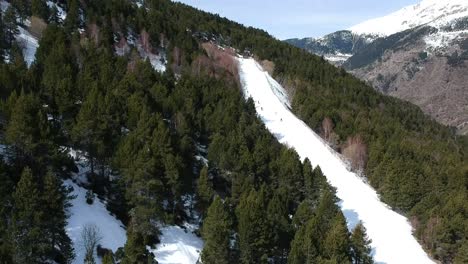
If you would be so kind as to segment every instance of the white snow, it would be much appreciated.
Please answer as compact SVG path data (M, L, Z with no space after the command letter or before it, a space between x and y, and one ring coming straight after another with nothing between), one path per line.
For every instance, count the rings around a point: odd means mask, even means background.
M65 10L57 4L51 1L47 1L47 6L51 9L55 6L57 8L58 14L57 14L59 18L63 21L66 19L67 14Z
M73 243L76 255L73 264L82 264L84 259L84 250L81 238L81 233L84 226L88 224L94 224L98 228L102 238L100 245L105 248L111 249L114 253L119 247L123 247L126 241L126 232L123 224L113 216L110 213L106 208L105 204L96 197L92 205L87 204L85 196L87 190L75 184L72 180L68 180L63 184L73 187L72 195L76 195L76 198L72 200L72 207L69 209L70 217L67 224L66 230Z
M9 7L9 3L5 1L1 0L3 1L0 1L0 10L3 12L5 12L8 7Z
M65 152L74 159L79 171L73 175L74 181L68 180L64 182L65 186L71 186L73 189L72 195L77 197L71 201L72 206L69 210L70 217L68 221L66 229L68 234L72 241L76 256L72 264L79 264L83 263L84 255L84 251L81 238L81 234L83 227L89 224L94 224L98 229L102 238L100 245L105 248L110 249L114 252L120 247L124 247L126 240L126 232L123 223L114 216L107 210L105 201L101 201L98 197L94 196L94 202L90 205L86 203L86 194L87 190L78 184L88 184L87 175L90 169L84 152L79 151L63 146L61 150ZM96 258L99 264L100 259Z
M16 39L22 49L23 49L23 53L24 59L27 65L30 66L35 59L35 54L38 47L39 47L38 40L33 36L25 29L21 27L18 27L19 31L19 33L16 37Z
M164 52L160 50L160 54L155 54L148 52L146 52L144 48L138 42L137 47L137 49L143 59L149 59L150 62L154 69L155 70L162 73L166 71L166 57Z
M35 37L30 34L27 30L20 26L18 26L19 33L16 36L16 40L23 51L24 60L28 66L29 67L35 59L35 55L36 51L39 46L38 41ZM0 0L0 8L1 12L5 12L7 8L8 8L10 4L6 1ZM29 26L30 25L30 21L26 20L24 25ZM6 61L10 61L7 57ZM7 56L8 57L8 53Z
M76 149L66 147L62 147L62 151L68 153L68 154L75 162L78 168L78 173L75 173L73 179L79 183L77 184L82 184L86 185L89 184L88 180L87 175L91 170L86 157L86 153L82 151L74 150Z
M424 0L417 4L408 6L388 15L363 22L350 28L351 31L358 34L382 36L386 36L412 28L423 25L429 25L438 28L446 25L450 22L456 19L468 16L468 0Z
M449 47L455 40L467 38L468 36L468 30L463 30L459 31L454 31L450 32L444 31L439 31L435 33L433 33L425 37L424 40L425 41L427 50L431 51L446 47Z
M278 99L273 90L283 90L281 86L265 71L261 67L255 60L239 58L239 67L242 86L246 97L252 97L256 105L257 112L269 131L282 143L295 149L302 159L309 158L314 166L320 165L330 184L337 189L337 196L341 201L339 205L347 220L349 228L353 228L359 220L362 220L372 241L372 245L375 261L388 264L395 263L399 264L410 263L433 263L412 235L412 228L405 217L393 211L386 205L379 200L378 194L357 175L349 171L346 165L334 151L316 134L303 122L299 119Z
M177 226L168 226L161 228L162 234L160 238L161 242L154 250L148 249L153 252L159 264L195 264L199 259L201 251L203 247L203 241L192 232L196 227L192 225L186 224L184 228Z
M352 55L353 54L348 54L338 53L336 54L332 54L326 55L323 57L327 60L331 62L344 62L349 59Z

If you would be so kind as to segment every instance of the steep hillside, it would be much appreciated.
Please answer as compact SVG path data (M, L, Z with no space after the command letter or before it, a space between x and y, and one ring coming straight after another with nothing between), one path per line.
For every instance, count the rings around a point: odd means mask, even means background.
M342 65L358 77L369 82L372 86L384 93L409 101L419 106L425 112L441 123L454 127L461 133L465 133L468 125L468 92L465 72L468 65L468 51L465 46L468 38L468 28L449 29L445 31L430 27L424 27L395 34L386 38L378 39L369 45L367 49L356 54ZM466 29L467 33L459 33Z
M239 59L241 81L245 96L250 97L255 101L257 112L270 132L283 144L290 146L295 149L303 159L309 159L311 163L321 167L331 185L337 189L337 195L341 209L347 220L348 226L351 230L361 221L367 230L374 253L374 260L378 263L433 263L411 234L411 227L407 219L390 209L380 201L377 193L366 184L358 174L350 171L350 167L341 158L338 153L334 152L320 136L315 133L303 122L294 115L288 107L287 100L277 96L276 91L284 91L282 87L257 63L252 59Z
M52 6L36 0L32 9L13 0L1 21L8 25L2 33L0 64L1 117L0 202L9 206L0 208L0 261L8 263L68 263L79 255L66 231L67 221L72 213L70 191L62 185L77 172L76 163L65 150L71 148L84 152L89 170L84 174L87 198L99 197L101 212L110 211L125 227L127 241L124 246L102 242L113 248L97 250L96 241L84 250L84 258L90 262L102 256L102 262L148 263L200 258L203 263L352 263L361 259L371 263L372 251L363 223L350 230L336 196L337 190L329 185L320 167L313 167L309 160L302 160L296 151L278 143L257 114L254 100L244 100L238 66L233 56L255 57L287 91L294 113L349 161L349 168L374 187L381 200L411 220L415 236L429 254L444 263L459 261L463 264L467 246L467 169L466 143L451 130L432 121L413 105L380 94L348 73L331 65L323 59L275 39L265 32L168 0L129 1L123 0L70 0L52 2ZM30 66L24 60L24 48L17 43L18 27L27 28L27 22L38 19L45 28L37 35L39 47ZM62 20L56 5L68 14ZM203 240L193 238L198 233Z

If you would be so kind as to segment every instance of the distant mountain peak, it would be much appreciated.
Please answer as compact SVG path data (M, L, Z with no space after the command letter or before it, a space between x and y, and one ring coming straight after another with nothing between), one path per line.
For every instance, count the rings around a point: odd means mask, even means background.
M408 6L388 15L381 17L365 21L350 28L349 30L356 34L371 35L382 37L391 35L395 33L423 25L427 25L438 28L444 26L457 19L468 16L468 0L424 0L417 4Z

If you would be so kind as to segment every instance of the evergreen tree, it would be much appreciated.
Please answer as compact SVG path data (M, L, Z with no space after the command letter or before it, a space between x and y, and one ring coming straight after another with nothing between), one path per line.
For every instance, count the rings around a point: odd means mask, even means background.
M241 262L246 264L249 263L266 263L268 259L268 255L271 238L270 226L264 210L267 206L266 187L262 187L260 191L252 190L243 194L236 210L238 225L239 245Z
M349 235L344 217L340 211L336 215L327 233L323 246L323 254L322 256L337 263L351 263L351 257Z
M454 260L454 264L467 264L468 262L468 240L465 239L460 247L457 255Z
M182 163L180 157L175 157L169 152L164 158L164 163L165 177L170 190L172 203L172 212L174 215L180 195L181 185L180 173L179 169Z
M202 262L208 264L226 264L230 263L230 234L231 222L230 215L222 201L217 195L208 210L207 216L203 223L202 234L205 244L201 256Z
M44 233L42 229L42 222L44 218L44 213L41 209L40 193L34 179L30 168L25 168L13 196L15 206L13 212L11 234L13 245L13 254L15 263L43 263L45 254L44 249Z
M96 166L96 160L100 154L99 150L103 148L103 132L101 129L103 120L99 117L102 113L101 108L104 106L103 95L96 86L90 92L83 103L78 114L75 126L73 127L72 136L77 145L87 152L87 158L89 162L92 175L94 178Z
M367 236L365 227L363 225L361 221L353 230L351 237L352 250L353 262L355 264L372 264L373 260L371 256L371 249L370 245L371 241Z
M19 32L17 22L17 16L15 10L12 6L9 6L5 12L3 19L4 27L4 35L7 47L7 49L11 47L15 39L15 37Z
M69 238L65 231L67 218L66 209L70 206L69 201L70 197L68 196L69 192L62 184L60 180L50 170L46 175L44 181L44 189L42 197L44 209L43 210L48 213L45 219L45 225L43 229L46 233L49 243L49 250L48 255L60 263L68 263L72 260L74 256L70 238Z
M9 228L11 217L11 211L13 207L13 203L12 192L14 189L14 183L11 177L7 167L3 162L3 157L0 157L0 204L3 204L0 208L0 263L12 263L11 254L11 243L9 240Z
M67 12L67 16L64 22L64 26L67 33L72 33L77 31L80 25L80 8L79 1L77 0L70 0L69 2L68 0Z
M268 204L267 211L269 223L271 227L272 238L270 247L273 257L280 263L287 259L290 243L292 236L292 230L289 218L288 203L287 197L283 190L280 189L275 191L273 196L270 200Z
M289 252L288 259L288 264L300 264L309 263L307 262L306 261L306 256L304 251L305 239L305 234L306 228L305 226L301 226L296 232L294 238L291 243L291 248Z
M76 114L77 102L79 98L77 90L75 86L75 61L72 53L69 48L67 40L60 28L52 27L50 29L46 29L43 37L40 42L40 47L36 54L36 61L43 67L41 83L43 88L42 93L47 98L48 104L51 108L53 114L59 119L63 119L67 126L70 118Z
M305 201L301 202L296 210L296 211L292 220L294 228L298 229L304 225L312 216L313 218L313 212L311 202L307 200L303 200Z
M11 2L11 6L15 8L21 21L21 23L24 23L25 19L31 15L31 1L29 0L12 0Z
M24 166L33 166L33 158L36 153L37 148L41 135L40 130L38 126L41 120L42 113L37 99L31 94L25 94L23 91L16 101L11 113L9 122L6 128L5 135L5 139L9 146L8 148L10 153L9 157L13 160L14 164L21 170Z
M303 170L305 190L305 196L309 201L312 204L316 205L318 202L320 194L320 191L323 186L323 176L318 165L315 170L313 169L309 159L306 158L303 165Z
M36 16L43 19L45 21L47 21L49 18L49 9L46 2L43 0L31 0L31 9L32 15Z
M137 232L134 228L135 226L134 222L130 222L130 224L127 230L127 240L124 249L125 254L121 264L157 264L153 257L148 252L146 248L146 244L144 239L141 233Z
M102 260L102 264L115 264L114 258L112 254L110 253L106 253L103 258Z
M214 193L208 174L208 169L205 165L201 170L197 185L198 205L200 212L204 213L211 202Z

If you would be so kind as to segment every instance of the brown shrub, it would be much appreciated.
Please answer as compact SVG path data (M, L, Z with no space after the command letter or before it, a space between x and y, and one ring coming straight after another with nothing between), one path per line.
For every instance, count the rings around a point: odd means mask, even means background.
M148 32L144 29L141 31L140 38L140 42L144 51L148 53L152 53L152 48L150 36Z
M275 66L274 62L267 60L263 60L262 62L261 60L261 65L265 71L266 70L272 77L274 72Z
M347 141L344 146L343 150L343 154L351 163L352 169L356 171L363 171L366 165L368 157L367 147L363 140L361 136L357 135L358 136L348 137Z
M90 23L87 28L87 32L89 39L93 41L97 47L98 45L99 47L100 37L100 30L99 26L95 23Z
M193 61L192 66L192 74L196 76L200 76L202 73L207 74L210 76L214 76L214 67L213 63L207 56L201 55L200 55Z
M179 74L181 73L182 67L183 56L183 52L180 48L176 47L174 47L172 55L173 62L171 66L174 72L174 73Z
M330 136L333 131L334 125L332 120L328 117L325 117L322 123L322 137L326 140L328 141L330 138Z
M42 32L46 29L47 25L47 23L42 19L38 17L34 16L33 16L29 19L31 19L31 23L29 29L30 33L35 37L39 39L41 38L42 34Z
M235 50L230 48L222 49L214 44L209 42L204 42L202 46L206 52L208 57L211 61L210 65L206 65L205 59L203 59L205 64L208 68L212 70L215 77L223 76L227 73L231 77L238 83L238 65L237 61L234 56L236 52Z

